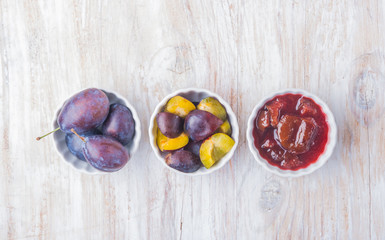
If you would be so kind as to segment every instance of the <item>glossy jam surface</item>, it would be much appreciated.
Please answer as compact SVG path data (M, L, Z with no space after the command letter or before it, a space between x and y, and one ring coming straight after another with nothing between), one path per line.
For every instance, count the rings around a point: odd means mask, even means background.
M326 116L319 105L315 103L312 99L299 94L286 94L279 95L270 100L259 110L255 121L253 133L255 146L258 150L261 156L271 164L285 170L297 170L308 167L312 163L316 162L325 149L329 129L326 120Z

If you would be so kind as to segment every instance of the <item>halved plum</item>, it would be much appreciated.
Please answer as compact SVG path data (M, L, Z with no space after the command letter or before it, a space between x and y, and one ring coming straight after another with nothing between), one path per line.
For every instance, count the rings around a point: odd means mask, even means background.
M184 122L183 118L182 118L177 115L171 113L165 112L161 112L157 114L156 119L158 127L162 134L169 138L175 138L179 136L183 131L183 122Z
M223 121L214 115L208 112L201 110L194 110L188 114L185 120L184 128L186 132L190 137L193 141L200 141L205 139L212 135L223 123Z
M165 159L167 165L173 168L182 172L189 173L197 171L201 166L202 164L198 156L188 151L184 150L179 150L175 152L168 154Z
M166 151L176 150L181 148L188 144L189 140L188 136L183 131L181 135L176 138L169 138L162 134L162 133L158 128L157 139L157 144L160 150L163 151L168 150Z
M232 148L234 146L235 142L232 138L225 134L221 133L218 133L213 135L209 138L205 140L202 144L200 148L200 159L205 167L208 169L212 167L215 163L225 156Z
M164 111L167 112L178 115L179 117L184 118L192 111L196 109L195 105L193 103L186 99L180 96L176 96L172 98L167 102L167 103Z
M226 110L218 100L212 97L208 97L206 98L201 100L197 107L198 110L201 110L209 112L221 119L223 121L225 121L227 117L227 113Z
M222 133L226 134L230 136L232 132L232 129L229 121L227 119L219 128L217 131L218 133Z

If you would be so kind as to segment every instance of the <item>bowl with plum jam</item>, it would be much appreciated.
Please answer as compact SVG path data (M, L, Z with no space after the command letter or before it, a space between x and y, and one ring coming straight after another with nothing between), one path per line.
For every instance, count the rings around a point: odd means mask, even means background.
M165 97L157 106L154 111L150 120L149 133L150 143L156 156L166 167L175 172L191 176L202 175L214 172L222 167L230 160L234 153L238 143L239 129L236 117L229 104L218 95L205 89L191 88L179 90Z
M316 96L303 90L297 89L289 89L277 92L265 98L256 105L249 119L248 123L247 136L249 147L255 158L265 169L278 175L288 177L294 177L301 176L312 173L326 163L333 151L336 144L337 133L337 129L333 114L325 103Z

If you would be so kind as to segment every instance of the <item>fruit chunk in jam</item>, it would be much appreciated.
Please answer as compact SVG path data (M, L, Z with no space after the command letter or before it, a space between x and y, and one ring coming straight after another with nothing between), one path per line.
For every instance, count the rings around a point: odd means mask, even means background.
M259 111L255 120L255 127L253 133L254 139L254 143L261 156L271 164L282 169L298 170L306 167L312 163L316 162L324 150L327 142L328 128L325 115L322 111L321 107L311 99L299 94L285 94L277 96L266 103Z
M276 127L279 121L280 113L280 111L284 105L281 101L272 101L271 103L267 104L266 105L267 110L270 117L270 122L271 126Z
M308 115L309 116L313 116L317 114L317 109L313 102L310 100L303 97L301 97L298 101L296 108L296 110L299 110L302 116Z
M268 112L269 111L264 110L259 113L257 123L257 127L263 132L264 132L266 128L270 126L270 116Z
M266 151L266 152L271 160L282 168L288 169L298 167L303 163L296 154L291 153L281 148L274 137L274 132L270 131L269 131L265 139L262 143L261 148Z
M303 118L295 116L288 115L284 115L279 122L277 127L278 131L277 130L278 139L282 147L289 152L298 154L303 153L308 151L315 136L318 128L317 124L313 118Z
M284 158L282 162L281 160L281 167L287 169L293 169L301 166L303 163L299 158L297 155L292 154L288 152L287 151L284 155Z

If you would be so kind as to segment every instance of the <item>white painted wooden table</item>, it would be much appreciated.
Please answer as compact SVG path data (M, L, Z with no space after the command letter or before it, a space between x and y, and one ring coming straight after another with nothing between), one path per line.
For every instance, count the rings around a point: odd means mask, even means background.
M380 0L352 1L330 1L193 0L70 1L32 0L0 0L0 239L385 239L385 150L384 79L384 75L385 27L385 2ZM266 94L287 87L303 88L319 96L329 104L335 115L339 129L338 144L332 157L323 168L306 177L289 179L273 176L256 163L247 147L245 135L247 118L255 104ZM229 164L211 175L192 178L178 175L164 168L152 152L148 143L147 128L152 110L163 97L175 90L186 87L203 87L218 93L231 104L238 117L241 132L239 149ZM55 152L52 138L37 143L34 138L49 130L56 106L78 90L90 86L117 91L124 96L135 106L141 117L143 136L139 151L124 169L117 173L103 176L91 176L79 173L63 162Z

